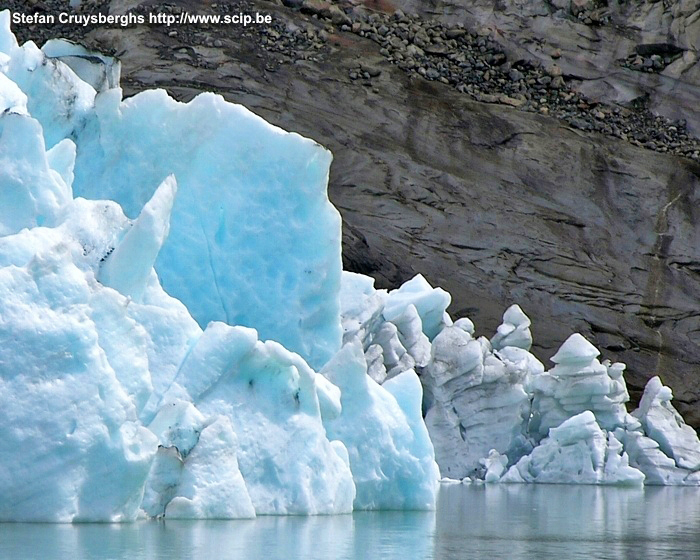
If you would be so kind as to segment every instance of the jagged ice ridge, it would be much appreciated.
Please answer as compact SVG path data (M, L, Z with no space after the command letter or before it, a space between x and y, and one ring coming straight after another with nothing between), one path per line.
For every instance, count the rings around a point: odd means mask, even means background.
M383 382L407 365L419 372L424 391L423 413L444 480L642 485L643 484L700 485L700 439L671 405L672 393L656 376L649 381L639 408L630 414L624 405L629 399L624 377L625 364L597 360L600 352L579 333L572 334L550 360L556 365L549 371L531 352L530 320L516 303L507 309L493 338L476 337L473 323L465 317L454 322L444 312L450 300L418 276L396 291L375 290L371 278L345 272L341 291L345 335L362 339L370 375ZM442 314L442 323L431 342L421 329L421 315L412 304L421 301L433 301L434 316ZM405 313L390 321L384 312L401 292ZM404 297L411 292L413 302Z

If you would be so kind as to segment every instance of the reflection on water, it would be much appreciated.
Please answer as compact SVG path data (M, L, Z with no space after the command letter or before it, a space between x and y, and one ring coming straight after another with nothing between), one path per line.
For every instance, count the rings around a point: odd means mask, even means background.
M190 522L182 521L148 522L120 525L74 525L0 524L0 559L40 560L65 559L88 560L125 559L133 560L182 559L291 559L383 559L396 560L492 558L525 559L535 558L638 559L700 559L700 489L664 488L633 489L543 485L457 485L441 487L437 512L376 512L324 517L261 517L255 520Z
M513 485L448 486L441 489L436 522L435 558L446 559L471 557L530 558L552 557L598 559L700 559L700 489L660 487L637 488L517 484Z
M364 559L380 557L390 559L431 558L436 512L369 512L337 516L291 517L260 517L254 520L226 521L149 521L118 525L85 524L81 525L17 524L0 524L0 558L23 560L77 559L86 560L127 559L131 560L178 559L258 559L263 560L290 559Z

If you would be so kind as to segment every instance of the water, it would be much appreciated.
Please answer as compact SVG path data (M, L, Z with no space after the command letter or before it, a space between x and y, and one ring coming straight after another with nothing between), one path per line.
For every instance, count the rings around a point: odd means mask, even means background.
M0 558L16 560L200 559L311 560L354 559L410 560L433 559L447 560L479 558L502 559L544 559L548 558L637 560L700 559L700 489L666 488L601 488L589 486L519 485L441 486L437 512L373 512L324 517L262 517L255 520L187 522L183 521L147 522L119 525L86 524L82 525L0 524Z

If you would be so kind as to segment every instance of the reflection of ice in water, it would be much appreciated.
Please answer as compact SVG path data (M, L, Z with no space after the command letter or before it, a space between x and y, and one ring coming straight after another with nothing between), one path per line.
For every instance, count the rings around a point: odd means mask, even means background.
M49 560L72 558L83 560L102 560L114 558L136 560L171 560L175 558L198 560L280 559L329 560L459 560L477 558L520 560L556 558L596 560L697 560L700 556L700 489L669 487L628 488L551 485L456 485L441 487L437 512L361 512L350 515L307 517L259 517L255 520L142 522L122 525L76 525L0 524L0 559Z
M564 485L456 485L442 488L439 496L435 545L435 558L446 559L464 558L467 553L491 554L501 558L536 558L560 555L567 558L632 559L652 558L657 559L700 558L700 489L665 487L630 488Z
M204 522L193 525L184 522L181 527L175 526L172 530L186 533L192 541L184 548L196 551L194 557L203 559L216 558L225 550L225 558L256 558L266 560L283 559L360 559L379 558L376 551L382 551L381 558L404 560L408 558L425 558L430 556L435 523L435 512L360 512L352 515L304 517L259 517L251 522Z
M435 519L435 512L370 512L339 516L295 517L260 517L253 522L240 524L240 529L231 530L231 522L220 522L212 533L212 522L197 524L194 530L187 529L187 523L183 527L192 538L191 549L197 551L196 558L216 558L219 551L227 551L227 558L294 559L363 559L376 557L377 551L387 551L380 557L401 559L428 557L432 547Z
M320 516L259 517L253 520L215 521L151 521L117 525L94 524L78 525L0 524L0 557L27 560L51 560L69 558L84 560L102 560L116 558L134 560L172 560L176 558L198 560L334 560L349 559L416 560L431 557L435 530L435 512L361 512L350 515Z

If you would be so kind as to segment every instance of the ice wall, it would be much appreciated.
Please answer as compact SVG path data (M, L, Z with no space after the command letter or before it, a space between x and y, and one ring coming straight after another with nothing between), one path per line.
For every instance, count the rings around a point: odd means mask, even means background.
M598 361L599 351L576 333L553 355L549 371L531 354L530 320L520 307L511 305L492 340L479 336L468 317L453 322L446 312L451 296L419 275L394 291L375 290L370 278L340 273L338 217L324 194L330 154L312 142L279 130L216 96L203 95L185 106L156 91L126 101L95 68L82 68L88 84L58 58L49 59L31 43L19 48L9 31L7 12L0 13L0 431L5 439L0 452L0 521L125 521L141 515L176 518L228 518L272 514L329 514L379 508L428 509L435 506L438 467L451 478L474 477L494 482L700 485L700 441L671 405L672 394L657 377L650 382L637 412L627 414L624 365ZM124 199L130 218L115 201L73 198L73 184ZM182 296L191 309L163 289L156 268ZM230 325L205 315L219 305ZM326 363L320 374L312 366Z

